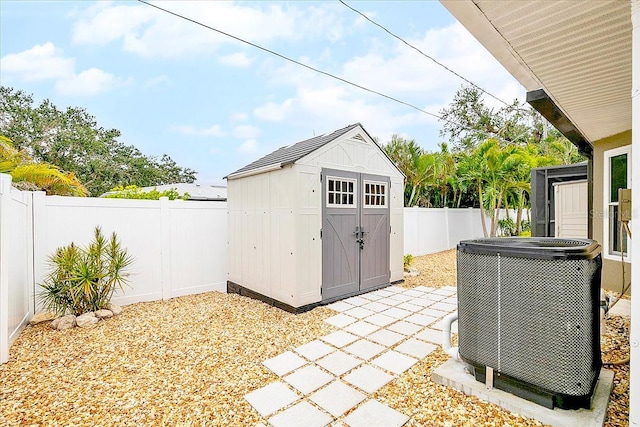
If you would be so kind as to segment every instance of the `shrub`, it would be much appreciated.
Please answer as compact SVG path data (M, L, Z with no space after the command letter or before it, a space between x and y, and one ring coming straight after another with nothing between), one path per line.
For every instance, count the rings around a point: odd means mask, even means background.
M407 269L412 264L414 256L410 254L406 254L408 255L405 255L403 260L404 262L404 269Z
M498 221L498 226L500 230L500 235L503 236L515 236L516 232L516 226L514 221L510 218L506 218Z
M122 290L124 285L128 282L126 270L134 260L123 247L114 232L108 240L102 235L100 227L96 227L94 233L94 240L85 249L72 243L67 246L59 248L49 258L49 263L52 269L40 286L42 290L39 296L46 308L60 314L71 313L77 315L87 312L107 308L113 294L118 289Z
M108 198L141 199L144 200L159 200L160 197L167 197L171 200L179 199L188 200L190 196L188 193L179 194L176 188L172 188L164 191L159 191L155 188L152 190L144 191L142 188L135 185L130 185L125 187L121 186L114 187L110 192L101 197Z

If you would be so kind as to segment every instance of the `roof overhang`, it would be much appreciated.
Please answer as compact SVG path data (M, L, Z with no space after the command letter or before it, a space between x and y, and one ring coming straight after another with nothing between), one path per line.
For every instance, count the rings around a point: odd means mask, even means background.
M452 13L527 90L534 106L563 133L580 147L579 134L585 142L592 144L596 141L631 129L631 49L632 43L630 2L613 0L583 2L567 1L549 1L441 0L442 4Z

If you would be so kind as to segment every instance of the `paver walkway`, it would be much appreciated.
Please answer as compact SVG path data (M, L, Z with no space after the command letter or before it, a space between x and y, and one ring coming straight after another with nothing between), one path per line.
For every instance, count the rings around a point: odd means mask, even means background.
M263 362L265 366L279 376L279 380L246 395L245 399L274 427L321 427L337 421L350 427L403 426L410 418L369 396L407 370L438 347L442 339L441 319L457 309L456 287L432 288L420 286L412 289L392 286L386 288L346 299L329 305L337 314L324 320L339 329L334 332ZM359 405L357 409L344 416L350 410Z

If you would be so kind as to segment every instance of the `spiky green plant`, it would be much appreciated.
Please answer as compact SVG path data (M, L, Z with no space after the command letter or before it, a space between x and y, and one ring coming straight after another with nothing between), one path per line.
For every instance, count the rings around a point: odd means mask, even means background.
M67 246L59 248L49 258L49 263L52 269L40 286L42 290L38 295L46 308L60 314L71 313L77 315L87 312L106 308L116 290L122 290L128 282L126 270L134 260L126 249L122 248L115 231L108 240L102 234L100 227L96 227L94 233L94 239L85 249L72 243Z

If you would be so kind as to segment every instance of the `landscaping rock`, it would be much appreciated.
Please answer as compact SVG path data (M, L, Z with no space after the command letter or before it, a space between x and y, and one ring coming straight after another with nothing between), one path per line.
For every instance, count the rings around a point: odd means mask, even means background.
M58 329L58 326L62 318L61 317L53 320L49 325L52 329Z
M75 316L71 314L61 317L57 323L57 329L60 330L68 329L72 328L77 325L76 324L76 316Z
M95 313L95 316L100 319L109 318L113 316L114 314L111 310L103 309L99 310L98 309Z
M118 315L122 313L122 308L119 306L115 304L111 303L109 303L107 307L107 309L111 311L113 314L114 315Z
M52 320L56 318L56 313L54 312L49 311L47 312L43 312L35 314L31 319L29 323L31 325L35 325L43 322Z
M414 277L418 276L420 274L419 270L413 267L410 267L405 269L405 273L404 274L405 276Z
M99 320L94 312L89 312L81 315L76 318L76 322L78 327L86 328L95 326L95 325Z

